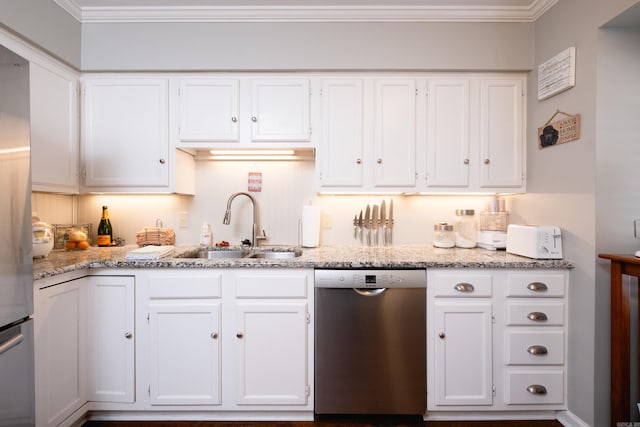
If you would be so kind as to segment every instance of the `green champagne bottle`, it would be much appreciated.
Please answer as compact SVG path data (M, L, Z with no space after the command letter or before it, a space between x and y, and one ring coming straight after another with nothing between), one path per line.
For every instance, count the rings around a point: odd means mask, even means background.
M107 206L102 206L102 216L98 228L97 232L98 238L98 246L104 247L112 245L113 237L112 226L109 219L108 208Z

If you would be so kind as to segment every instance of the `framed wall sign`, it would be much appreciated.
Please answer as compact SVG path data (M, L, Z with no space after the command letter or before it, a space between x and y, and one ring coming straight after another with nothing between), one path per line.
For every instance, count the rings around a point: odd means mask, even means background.
M575 86L575 65L576 47L569 47L543 63L538 68L538 100L542 100L546 99Z

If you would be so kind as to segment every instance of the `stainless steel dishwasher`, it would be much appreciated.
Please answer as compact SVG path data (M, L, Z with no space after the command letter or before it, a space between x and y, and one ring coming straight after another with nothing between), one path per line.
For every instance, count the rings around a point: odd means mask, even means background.
M426 270L315 270L315 414L401 414L405 415L422 414L426 411Z

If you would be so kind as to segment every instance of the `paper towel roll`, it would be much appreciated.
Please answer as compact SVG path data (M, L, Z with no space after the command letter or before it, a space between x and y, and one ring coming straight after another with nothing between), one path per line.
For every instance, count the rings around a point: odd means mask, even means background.
M302 247L315 247L319 246L320 242L321 211L321 207L308 205L303 207L302 220Z

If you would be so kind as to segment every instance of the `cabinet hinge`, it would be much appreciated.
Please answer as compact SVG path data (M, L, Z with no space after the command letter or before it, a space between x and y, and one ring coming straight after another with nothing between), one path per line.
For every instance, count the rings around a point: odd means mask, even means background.
M149 325L150 322L150 315L148 312L146 318Z
M430 93L428 89L427 89L425 93L425 96L428 98L430 95Z
M496 395L496 386L494 385L492 385L492 396L495 397Z
M83 85L80 89L80 94L83 96L87 95L86 94L86 87L84 86Z
M305 385L305 393L308 398L310 395L310 387L309 385Z
M306 323L309 324L310 324L310 314L308 313L306 313Z
M416 88L415 91L415 95L418 96L419 94L418 88Z
M148 385L148 396L150 396L150 385Z
M495 324L496 322L495 316L492 312L491 318L492 324Z
M525 94L525 89L523 86L521 89L521 96L523 96L524 98Z
M83 181L86 181L86 168L84 168L81 172L81 177Z

